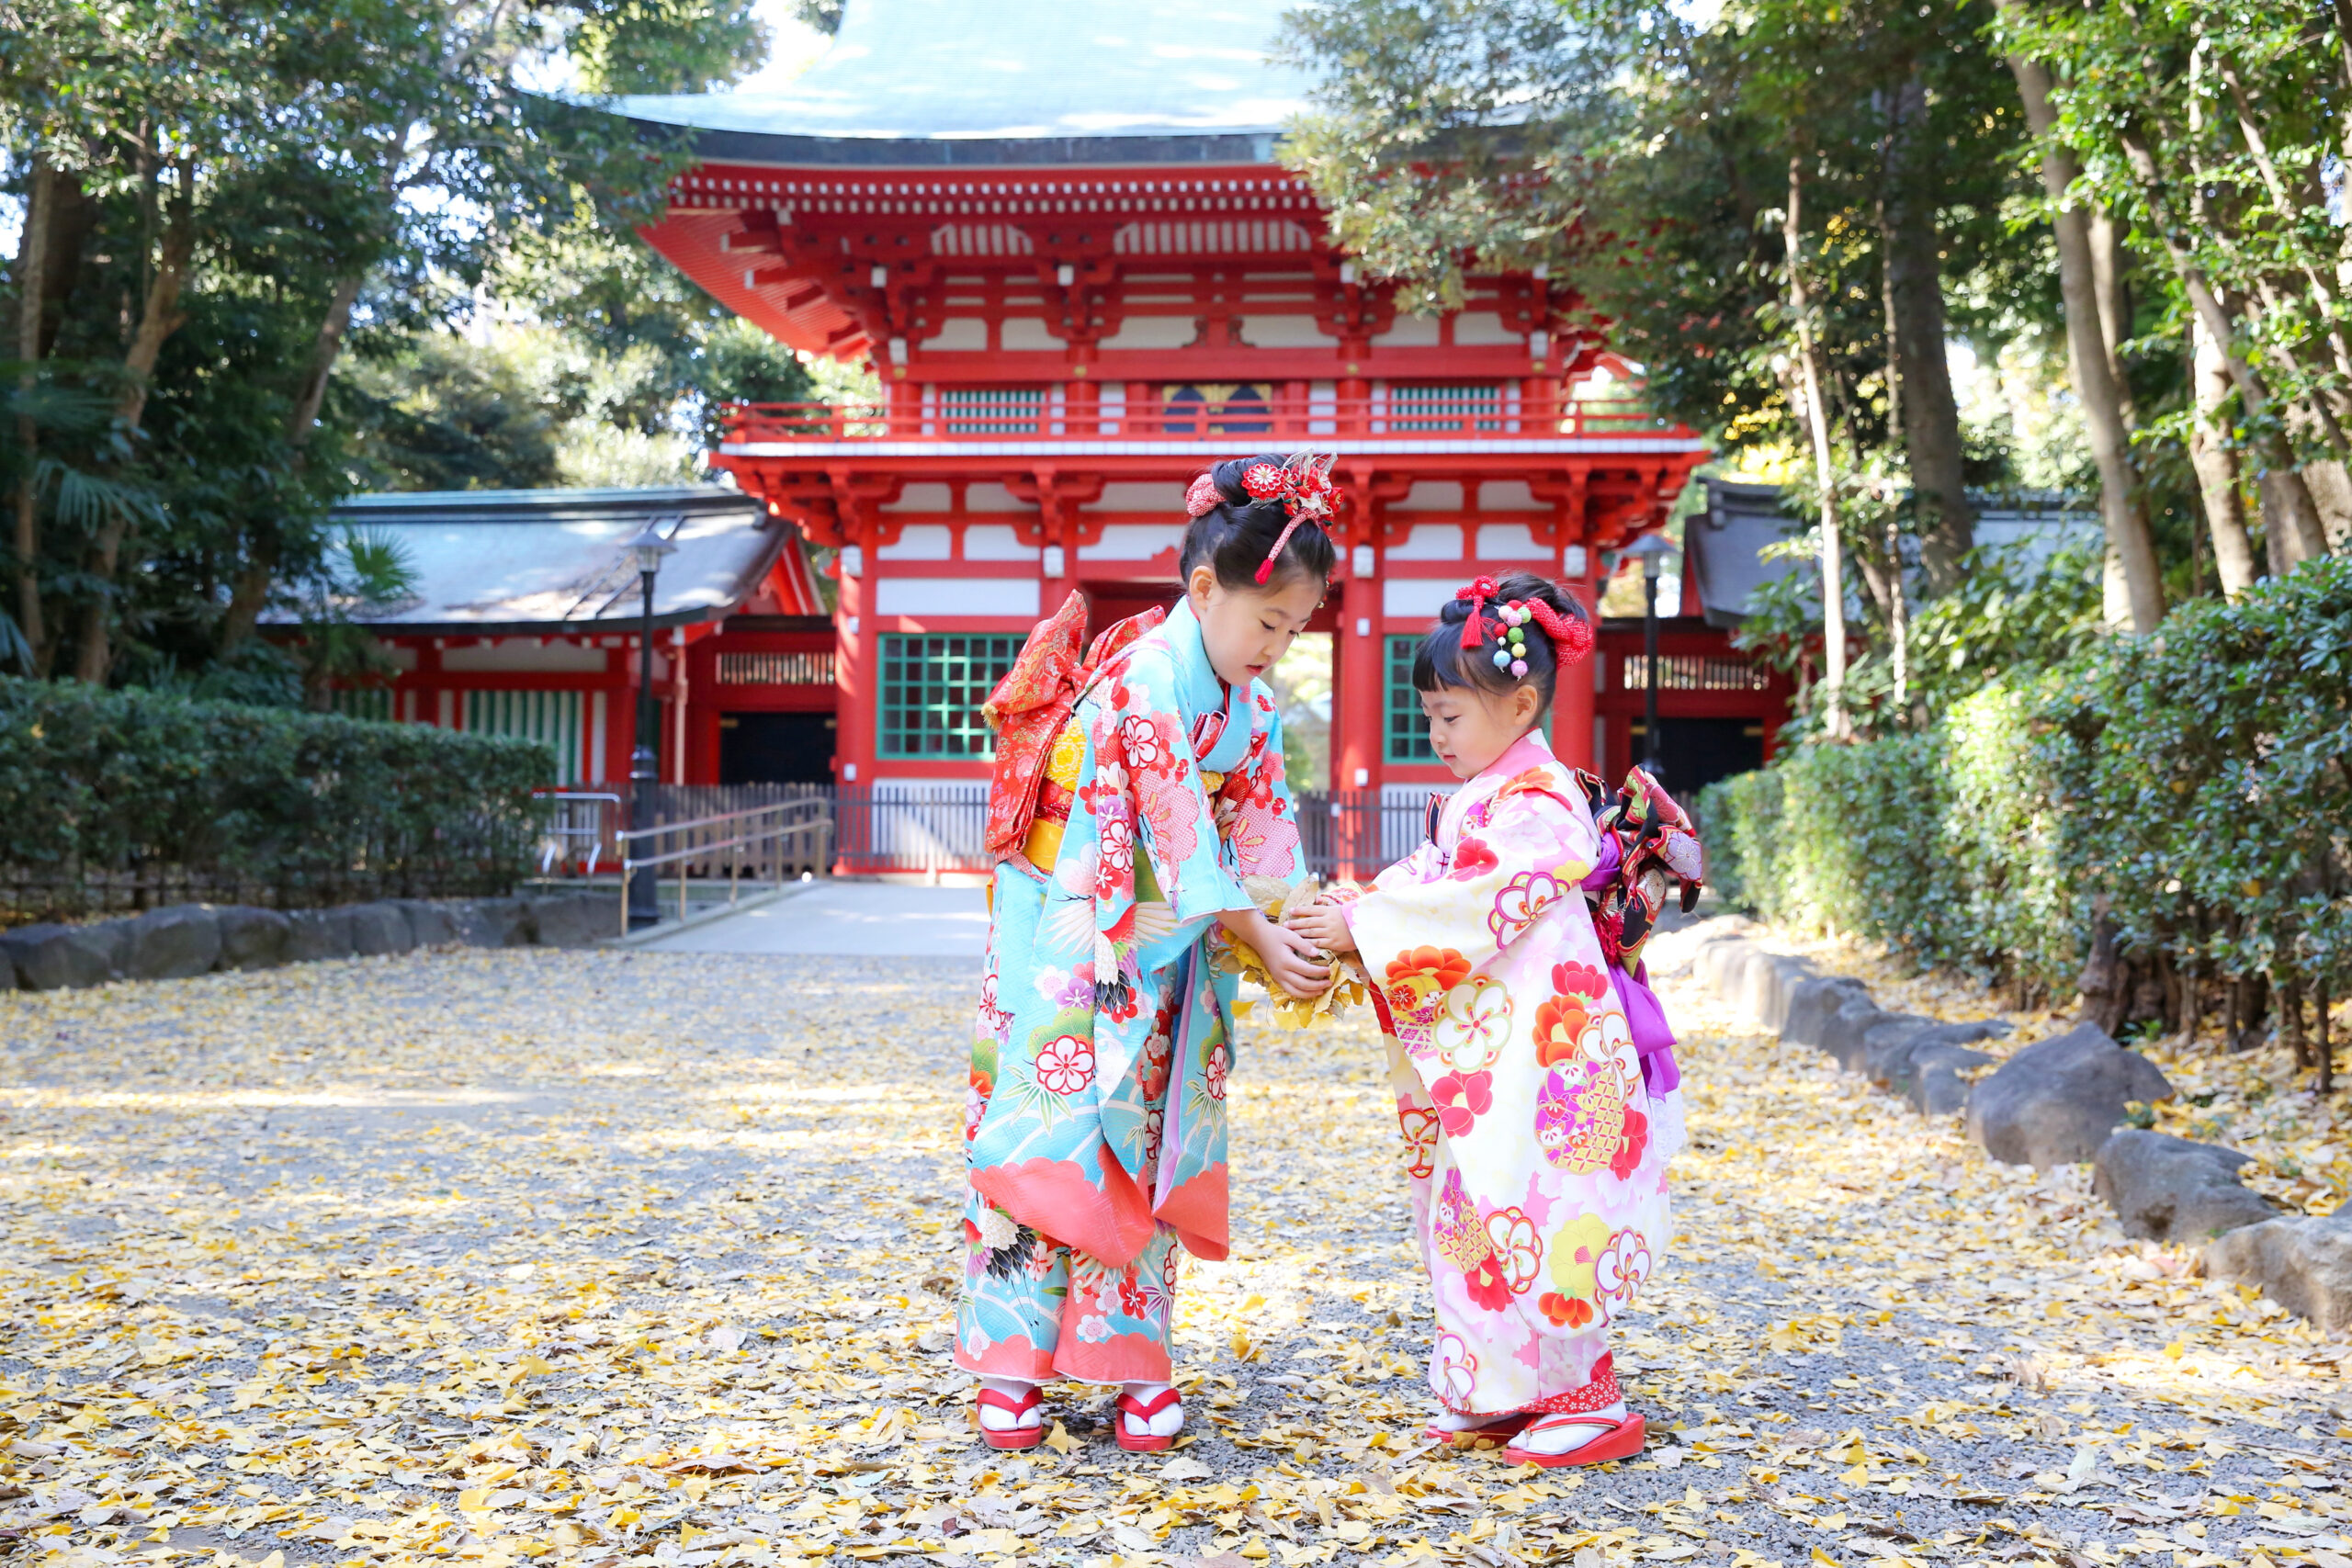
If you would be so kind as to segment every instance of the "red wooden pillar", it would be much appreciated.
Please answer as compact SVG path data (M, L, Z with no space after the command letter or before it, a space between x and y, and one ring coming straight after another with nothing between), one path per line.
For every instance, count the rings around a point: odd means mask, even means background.
M868 532L845 507L841 528L845 540L838 584L836 671L840 695L836 731L836 772L839 784L863 788L873 784L878 688L877 649L871 585L876 565L866 546Z
M1595 684L1602 658L1598 642L1598 596L1592 578L1589 546L1587 570L1580 578L1568 579L1566 584L1586 610L1595 631L1595 644L1590 659L1560 671L1555 691L1553 745L1555 755L1573 767L1598 773L1599 761L1594 752Z

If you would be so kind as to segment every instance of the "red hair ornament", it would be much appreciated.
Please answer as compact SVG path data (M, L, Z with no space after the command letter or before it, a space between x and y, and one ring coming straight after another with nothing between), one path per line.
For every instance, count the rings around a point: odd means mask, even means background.
M1498 639L1492 662L1516 679L1527 676L1525 632L1532 623L1552 640L1557 667L1579 662L1591 653L1594 639L1591 626L1580 616L1564 615L1538 598L1498 603L1499 585L1490 577L1480 576L1458 592L1454 599L1470 604L1470 614L1464 621L1461 645L1465 650L1481 647L1490 625ZM1481 604L1494 604L1492 621L1481 613Z
M1323 523L1336 512L1339 492L1329 478L1337 454L1319 457L1311 452L1299 452L1280 465L1262 461L1248 465L1241 475L1241 487L1253 503L1273 501L1283 503L1289 520L1254 575L1256 583L1266 584L1291 536L1303 522ZM1186 493L1187 515L1199 518L1225 502L1211 474L1204 473L1193 481Z

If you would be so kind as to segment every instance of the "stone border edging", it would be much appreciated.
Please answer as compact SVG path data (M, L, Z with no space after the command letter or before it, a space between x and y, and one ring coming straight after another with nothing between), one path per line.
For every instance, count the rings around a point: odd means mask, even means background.
M2114 1207L2127 1236L2199 1246L2209 1274L2260 1286L2274 1301L2330 1334L2352 1330L2352 1210L2324 1217L2287 1214L2240 1183L2236 1173L2251 1157L2233 1150L2125 1125L2127 1103L2170 1099L2175 1091L2159 1068L2088 1022L1998 1058L1970 1046L2009 1032L1997 1019L1956 1024L1882 1010L1859 978L1821 974L1809 960L1767 951L1738 917L1717 917L1689 931L1689 967L1723 998L1784 1040L1813 1045L1927 1115L1964 1113L1968 1137L1998 1161L2036 1166L2089 1162L2095 1193ZM1999 1062L1988 1075L1973 1070Z
M472 899L388 899L322 909L286 911L244 906L175 905L87 925L40 923L0 931L0 989L46 990L93 986L114 980L182 978L217 972L273 968L292 963L399 953L434 946L587 948L600 944L617 925L616 892L600 891Z

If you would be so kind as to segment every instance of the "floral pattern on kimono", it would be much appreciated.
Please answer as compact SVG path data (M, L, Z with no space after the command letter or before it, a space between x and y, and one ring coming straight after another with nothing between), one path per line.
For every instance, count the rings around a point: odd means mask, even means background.
M1273 699L1261 682L1228 689L1213 672L1189 605L1183 603L1099 671L1053 749L1042 787L1068 810L1045 871L1032 865L1044 852L1000 861L994 875L989 956L975 1038L967 1115L967 1271L959 1309L957 1363L971 1371L1033 1380L1058 1375L1100 1382L1167 1380L1167 1332L1177 1244L1211 1259L1228 1252L1226 1105L1235 976L1217 973L1205 949L1218 914L1252 907L1240 879L1261 874L1294 884L1304 874Z
M1430 1382L1446 1407L1468 1415L1593 1410L1620 1397L1606 1349L1608 1328L1655 1269L1670 1232L1665 1165L1680 1143L1680 1097L1648 1092L1580 886L1600 853L1590 809L1573 773L1531 734L1446 802L1431 840L1345 908L1386 1038L1416 1223L1438 1310Z

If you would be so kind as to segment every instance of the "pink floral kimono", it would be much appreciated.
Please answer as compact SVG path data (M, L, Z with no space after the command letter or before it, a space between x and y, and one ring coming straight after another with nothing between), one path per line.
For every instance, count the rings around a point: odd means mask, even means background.
M1577 775L1532 733L1446 802L1431 841L1389 870L1345 909L1386 1036L1418 1229L1439 1318L1430 1383L1447 1409L1472 1416L1589 1412L1622 1397L1607 1349L1609 1325L1651 1275L1670 1235L1665 1166L1683 1140L1682 1111L1668 1056L1647 1076L1581 885L1603 867L1604 847Z

